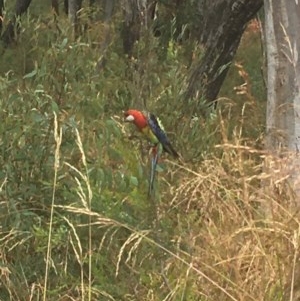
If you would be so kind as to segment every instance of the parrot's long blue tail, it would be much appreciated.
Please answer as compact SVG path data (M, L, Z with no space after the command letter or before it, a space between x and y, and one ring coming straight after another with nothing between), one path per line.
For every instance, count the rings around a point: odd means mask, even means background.
M148 195L151 196L153 194L154 190L154 186L156 170L159 155L157 151L152 151L151 165L150 172L149 187L148 191Z

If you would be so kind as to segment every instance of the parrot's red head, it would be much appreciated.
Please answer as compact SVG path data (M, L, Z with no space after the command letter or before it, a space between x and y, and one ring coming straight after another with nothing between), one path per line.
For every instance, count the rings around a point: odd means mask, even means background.
M131 109L127 111L126 111L124 115L125 115L125 119L126 121L131 122L135 124L137 128L141 130L147 126L147 119L145 115L140 111L132 109Z

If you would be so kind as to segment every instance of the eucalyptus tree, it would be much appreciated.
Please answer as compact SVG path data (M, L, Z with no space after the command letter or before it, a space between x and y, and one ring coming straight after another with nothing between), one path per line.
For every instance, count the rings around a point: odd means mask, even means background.
M183 100L187 101L191 99L196 99L203 98L210 102L215 100L219 92L228 70L239 45L241 37L248 23L263 5L263 0L189 0L185 1L173 0L123 0L123 5L125 13L125 20L123 30L123 43L125 53L131 55L134 42L140 38L141 30L144 26L149 26L156 12L156 20L152 23L162 45L168 45L172 38L178 41L185 47L188 38L201 45L203 52L196 60L191 69L187 87L184 94Z
M299 155L300 145L300 64L299 60L300 46L299 34L300 22L300 4L297 0L281 1L265 0L265 35L267 59L267 85L268 89L267 100L267 138L266 142L268 149L273 151L274 154L280 154L280 166L281 171L278 175L282 178L289 177L291 185L295 192L298 204L300 204L300 159Z
M263 5L263 0L199 0L195 1L195 14L197 15L196 24L197 31L195 37L204 48L204 52L202 56L198 58L188 80L188 84L184 98L186 101L197 96L210 102L216 99L228 71L231 63L238 48L242 35L248 23Z
M248 21L252 19L263 4L263 0L188 0L184 1L174 0L122 0L118 1L108 0L89 0L90 5L98 4L98 8L104 12L104 22L106 26L104 43L101 47L101 53L105 53L110 40L110 25L114 11L119 13L122 18L119 28L121 28L124 53L130 57L133 53L133 48L136 41L140 39L143 34L148 34L152 31L159 39L163 48L173 39L185 47L188 40L199 44L203 50L201 56L197 57L190 69L190 75L187 80L187 87L183 94L183 101L192 100L196 102L200 97L210 101L215 101L226 75ZM14 17L2 35L2 40L8 45L14 38L16 21L29 7L31 0L16 0L16 8ZM65 10L73 26L75 38L80 34L78 14L83 4L82 0L64 0ZM51 0L53 10L58 14L59 0ZM100 54L98 67L102 65L102 54Z

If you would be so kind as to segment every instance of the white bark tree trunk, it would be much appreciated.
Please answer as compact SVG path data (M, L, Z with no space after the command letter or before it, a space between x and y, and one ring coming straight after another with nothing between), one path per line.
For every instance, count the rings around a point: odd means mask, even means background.
M297 202L300 205L300 110L300 64L299 60L300 44L299 32L300 32L300 0L264 0L265 10L265 30L267 58L267 71L268 75L267 82L268 89L267 112L267 133L266 146L276 154L280 154L281 159L277 161L279 165L275 167L280 178L288 178L294 191Z

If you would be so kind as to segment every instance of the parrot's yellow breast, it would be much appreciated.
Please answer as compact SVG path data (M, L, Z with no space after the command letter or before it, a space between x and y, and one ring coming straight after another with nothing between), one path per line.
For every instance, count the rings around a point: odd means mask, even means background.
M157 138L152 131L149 126L144 127L141 131L142 131L142 132L151 143L156 144L159 142Z

